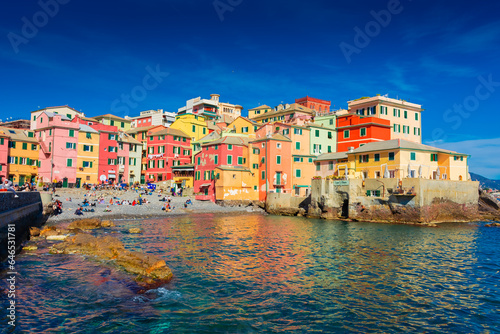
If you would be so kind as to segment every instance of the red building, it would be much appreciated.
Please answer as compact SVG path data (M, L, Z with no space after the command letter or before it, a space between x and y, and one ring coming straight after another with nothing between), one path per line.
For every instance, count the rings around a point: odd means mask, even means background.
M198 200L209 200L215 202L215 182L214 171L216 167L223 166L244 167L248 167L248 139L243 137L233 137L229 136L213 141L203 145L201 151L196 154L194 158L195 169L194 188L194 193L203 193L194 197Z
M295 100L295 103L306 107L310 109L314 110L319 114L323 113L327 113L330 111L331 101L328 101L310 97L306 96L306 97L298 99Z
M347 114L337 116L337 152L346 152L350 150L350 148L355 149L359 147L362 144L378 141L391 140L391 125L389 120L387 120L375 117L365 117L354 114Z
M118 175L118 128L114 126L97 123L87 122L87 124L92 123L90 127L99 132L99 152L98 175L98 180L101 182L115 183L119 181L117 177Z
M161 127L156 127L147 132L147 154L146 159L147 163L146 176L146 181L151 182L159 182L173 179L171 166L187 165L191 163L191 156L190 137L182 131L176 129Z

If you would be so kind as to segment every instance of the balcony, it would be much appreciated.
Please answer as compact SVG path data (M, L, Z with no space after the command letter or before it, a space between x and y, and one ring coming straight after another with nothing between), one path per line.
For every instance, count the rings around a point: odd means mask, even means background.
M119 173L123 173L125 168L125 166L123 165L119 165L119 171L118 169Z

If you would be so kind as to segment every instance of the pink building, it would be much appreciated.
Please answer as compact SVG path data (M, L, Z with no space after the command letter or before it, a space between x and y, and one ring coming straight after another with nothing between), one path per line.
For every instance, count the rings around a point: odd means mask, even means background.
M45 183L56 182L62 182L63 187L72 187L76 182L77 160L77 146L79 126L77 123L73 123L67 116L44 111L36 118L35 136L38 140L40 144L39 156L40 164L38 171L40 180Z
M7 178L8 174L8 154L9 138L7 135L0 133L0 183L4 181L3 180Z
M89 126L99 132L99 152L98 175L99 182L115 183L119 181L118 177L119 173L118 162L118 128L115 126L107 125L99 123L96 123Z

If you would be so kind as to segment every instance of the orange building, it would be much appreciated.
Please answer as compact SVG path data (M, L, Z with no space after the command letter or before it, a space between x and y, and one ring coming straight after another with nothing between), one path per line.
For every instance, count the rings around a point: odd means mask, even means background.
M346 114L337 117L337 152L346 152L351 149L356 149L364 144L372 142L390 140L391 138L391 121L375 117L365 117L354 114Z
M322 114L331 112L330 111L331 101L323 100L306 96L306 97L298 99L295 100L295 103L306 107L313 110L318 114Z

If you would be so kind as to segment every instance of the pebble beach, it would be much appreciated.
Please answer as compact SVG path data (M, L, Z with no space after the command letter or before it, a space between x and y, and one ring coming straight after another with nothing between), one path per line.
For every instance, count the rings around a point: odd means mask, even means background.
M52 196L53 201L58 200L62 202L62 213L58 215L51 215L47 222L55 222L86 218L126 219L159 217L201 213L216 213L220 214L241 212L266 213L262 209L252 206L235 206L233 207L221 206L209 201L196 201L193 196L171 196L171 200L170 204L173 209L169 212L162 211L162 207L165 202L159 200L166 197L155 192L150 195L141 195L142 200L146 199L148 202L141 205L117 205L116 202L120 202L124 200L129 202L138 201L139 195L135 190L121 191L123 190L102 190L94 192L81 189L57 189L55 194ZM82 204L85 199L92 203L96 203L96 206L86 206L82 208L89 210L93 209L95 212L83 212L83 215L76 215L75 212ZM93 200L102 196L104 200L104 205ZM192 203L185 208L184 205L189 198ZM104 212L108 206L110 212ZM110 205L110 199L114 203ZM92 193L96 194L95 198Z

